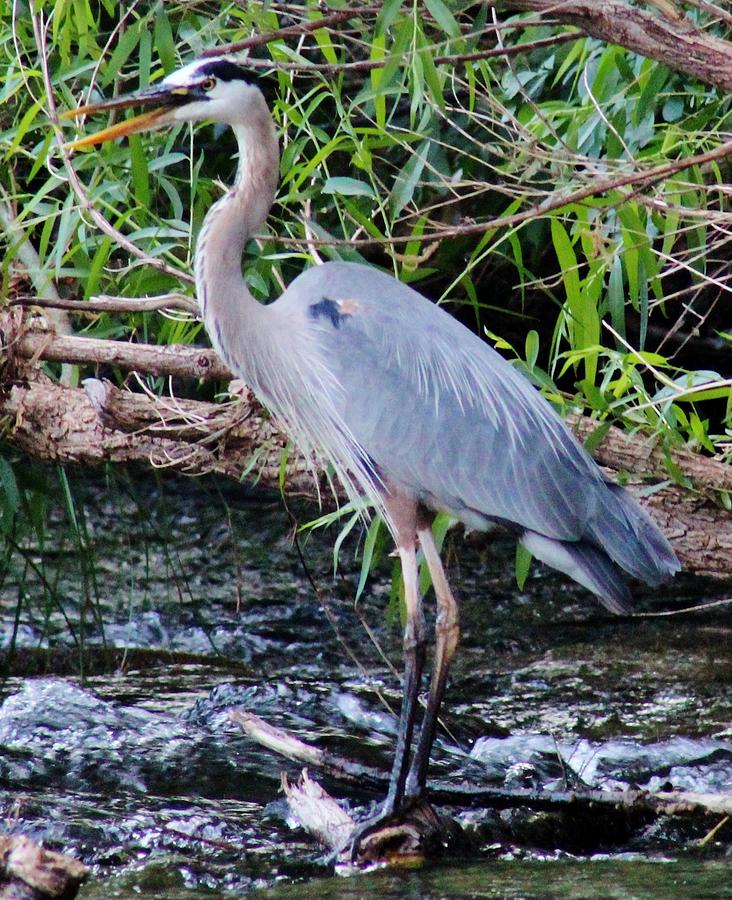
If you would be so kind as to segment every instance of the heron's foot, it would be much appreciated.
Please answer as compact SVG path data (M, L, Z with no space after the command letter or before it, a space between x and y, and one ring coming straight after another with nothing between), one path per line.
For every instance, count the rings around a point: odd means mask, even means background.
M407 799L399 810L382 812L356 825L349 837L348 842L338 855L338 865L347 868L384 864L395 865L412 865L425 859L438 857L458 840L461 833L460 827L455 821L437 813L424 797Z

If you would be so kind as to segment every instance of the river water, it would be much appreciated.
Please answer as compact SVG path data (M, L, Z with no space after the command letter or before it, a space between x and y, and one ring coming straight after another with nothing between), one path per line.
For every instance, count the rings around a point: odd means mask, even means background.
M304 523L313 510L295 509L289 517L281 501L209 480L159 479L117 472L92 483L72 483L73 506L51 503L48 534L8 556L1 588L4 679L0 707L0 800L6 832L25 833L81 858L93 868L83 898L183 898L209 896L356 897L372 892L391 897L635 897L732 895L727 863L732 836L730 823L709 834L717 820L673 817L616 828L577 828L556 814L455 803L449 808L473 838L463 857L416 869L335 878L321 848L289 821L279 790L282 771L296 778L299 768L254 744L230 721L228 710L241 707L326 749L388 771L399 698L399 682L386 663L400 667L399 624L390 590L393 561L385 556L358 605L353 601L360 568L356 532L341 546L338 574L332 574L335 530L304 533L293 546L293 517ZM518 591L510 540L449 534L445 551L463 615L463 639L450 681L431 777L443 797L460 785L555 792L570 787L680 789L716 794L732 791L732 655L728 607L671 616L613 618L584 592L542 568ZM683 577L659 592L638 593L639 612L675 610L725 597L720 586ZM350 785L325 777L329 791L360 808L378 799L370 785Z

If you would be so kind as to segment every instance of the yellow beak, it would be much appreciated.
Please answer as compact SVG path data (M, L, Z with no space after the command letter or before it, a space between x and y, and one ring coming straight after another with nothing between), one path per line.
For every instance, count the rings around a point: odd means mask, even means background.
M128 108L134 106L151 106L154 107L131 118L114 124L106 128L68 143L65 147L72 151L155 128L167 124L173 120L173 109L192 100L188 88L168 88L166 89L155 89L82 106L61 114L60 119L70 119L94 113Z

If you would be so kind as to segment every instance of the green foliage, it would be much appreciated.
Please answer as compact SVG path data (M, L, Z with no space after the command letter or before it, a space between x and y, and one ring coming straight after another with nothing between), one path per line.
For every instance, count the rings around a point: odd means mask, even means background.
M478 53L495 45L484 4L427 0L424 4L387 0L376 15L357 14L347 23L265 43L255 53L273 64L274 112L282 134L281 184L268 235L247 254L246 275L258 296L271 296L311 261L304 220L316 238L334 241L317 249L322 256L378 263L452 308L480 332L525 335L523 352L494 335L495 340L555 404L584 408L603 420L619 419L671 445L682 444L729 459L732 409L729 371L719 373L730 342L719 313L729 292L730 221L725 160L681 169L643 183L628 178L718 147L727 139L729 98L623 49L585 38L550 46L533 46L558 30L521 24L523 15L504 20L501 41L511 55L489 58ZM46 60L56 106L66 110L88 97L147 86L204 49L324 16L320 4L226 3L59 3L4 5L0 10L0 57L6 74L0 85L0 201L16 219L4 249L1 298L12 292L19 244L26 237L37 250L41 267L76 298L104 294L137 296L189 289L174 272L190 272L191 254L205 212L235 171L230 134L205 125L195 135L184 127L105 145L72 160L85 196L76 195L60 160L42 71ZM91 336L187 343L206 340L199 322L143 313L78 317L74 327ZM1 463L0 526L6 531L36 504L17 484L17 466ZM88 218L87 203L139 251L134 256ZM366 536L364 572L378 555L379 528L375 524ZM712 355L701 372L692 349L700 335ZM150 259L166 264L167 272L149 265ZM45 28L44 46L35 37Z

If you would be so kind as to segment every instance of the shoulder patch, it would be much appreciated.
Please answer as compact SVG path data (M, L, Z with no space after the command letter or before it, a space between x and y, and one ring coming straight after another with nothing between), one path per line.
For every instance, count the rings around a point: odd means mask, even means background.
M351 300L335 301L324 296L323 299L317 303L309 306L309 311L310 317L314 319L323 318L328 318L334 328L339 328L343 321L352 316L359 306L355 301Z

